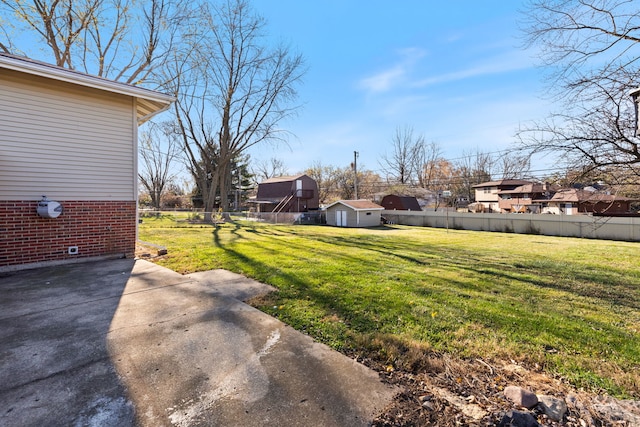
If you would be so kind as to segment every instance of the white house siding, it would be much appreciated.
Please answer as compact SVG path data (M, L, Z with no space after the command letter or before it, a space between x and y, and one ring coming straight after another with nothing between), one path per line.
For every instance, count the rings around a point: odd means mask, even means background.
M80 200L127 201L136 200L136 131L134 98L126 96L74 85L0 68L0 200L38 200L43 194L54 200Z

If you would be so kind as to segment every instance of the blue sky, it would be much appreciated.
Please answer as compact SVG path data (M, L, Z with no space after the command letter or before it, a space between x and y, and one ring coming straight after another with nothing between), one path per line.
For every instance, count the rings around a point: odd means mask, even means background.
M436 142L442 149L445 158L454 159L469 151L495 152L509 147L520 124L545 117L553 108L544 97L543 69L537 68L534 52L523 50L519 24L523 2L498 0L489 1L455 0L440 2L424 0L383 1L327 0L323 1L279 0L255 0L253 4L257 12L267 19L270 37L286 42L305 57L308 68L303 84L299 88L300 100L304 105L298 116L281 124L295 135L288 146L264 147L251 152L253 159L276 157L283 160L291 173L302 171L316 161L325 165L348 166L352 160L354 151L359 151L359 166L380 172L379 159L390 147L396 128L409 126L429 142Z

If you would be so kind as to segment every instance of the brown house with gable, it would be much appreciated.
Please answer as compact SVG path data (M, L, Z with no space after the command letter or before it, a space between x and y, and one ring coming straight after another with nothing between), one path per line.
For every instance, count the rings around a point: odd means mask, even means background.
M559 187L546 183L532 183L521 185L513 189L498 191L497 193L499 198L498 205L500 213L540 213L543 207L546 207L548 203Z
M319 206L319 196L318 187L316 181L310 177L304 174L292 176L283 176L268 179L258 184L258 188L256 197L248 202L256 205L257 212L272 212L276 213L285 212L306 212L312 210L318 210Z

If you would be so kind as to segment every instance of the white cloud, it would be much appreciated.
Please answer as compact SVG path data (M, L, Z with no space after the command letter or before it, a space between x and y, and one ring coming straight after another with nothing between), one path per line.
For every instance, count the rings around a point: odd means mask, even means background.
M362 79L359 86L364 89L373 92L383 92L387 91L396 85L406 74L406 68L402 63L390 69L370 77Z
M370 92L386 92L404 82L407 76L412 70L417 62L426 55L426 51L420 48L405 48L398 51L400 58L399 62L386 70L360 80L358 87Z
M500 55L491 57L482 62L461 70L450 72L414 81L411 87L420 88L437 84L463 80L476 77L489 75L500 74L530 68L532 67L530 58L518 51L514 52L513 51Z

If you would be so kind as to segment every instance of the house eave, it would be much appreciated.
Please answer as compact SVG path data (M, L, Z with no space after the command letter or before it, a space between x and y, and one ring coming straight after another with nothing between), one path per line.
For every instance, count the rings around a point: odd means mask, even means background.
M155 115L168 109L175 100L173 96L148 89L106 79L34 60L9 54L0 53L0 68L3 68L49 79L132 97L137 99L136 116L140 125Z

